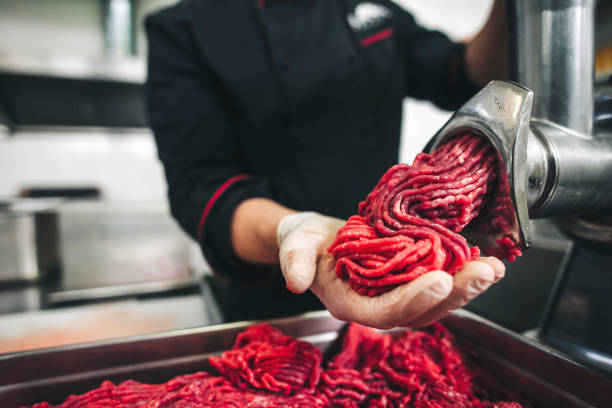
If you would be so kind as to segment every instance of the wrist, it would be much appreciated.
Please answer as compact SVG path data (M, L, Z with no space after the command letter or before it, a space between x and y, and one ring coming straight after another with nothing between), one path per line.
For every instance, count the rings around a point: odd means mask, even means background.
M246 262L270 264L278 262L278 247L276 237L277 228L282 218L296 212L271 200L263 198L253 198L244 201L237 206L233 216L231 228L232 242L236 255Z

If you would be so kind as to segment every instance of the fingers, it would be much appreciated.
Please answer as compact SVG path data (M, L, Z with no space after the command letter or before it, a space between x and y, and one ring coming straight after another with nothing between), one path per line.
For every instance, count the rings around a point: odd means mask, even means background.
M443 271L435 271L426 274L409 283L398 287L391 291L376 297L363 296L352 290L347 283L338 279L323 276L319 280L319 274L312 288L313 292L320 298L332 315L341 320L352 321L380 329L386 329L398 326L419 316L443 301L451 292L453 285L453 278Z
M503 263L495 258L480 258L479 260L467 263L463 269L453 277L442 270L430 272L407 284L402 285L389 292L373 298L360 295L349 287L347 282L340 280L333 271L333 259L320 259L316 278L310 288L322 301L329 311L340 320L353 321L376 328L385 329L400 326L420 327L431 323L443 317L451 311L462 307L504 276L505 270Z
M478 259L479 262L484 262L488 264L493 268L495 276L495 284L505 276L505 266L502 261L495 257L483 257Z
M389 292L374 298L369 305L375 309L367 314L365 324L379 328L390 328L402 325L407 321L412 320L433 308L449 296L453 287L453 277L442 271L432 271L416 279L408 284L402 285Z
M304 293L311 285L315 276L318 259L325 251L334 238L338 229L344 224L344 220L322 216L316 213L304 212L285 216L280 222L277 228L277 242L279 246L279 257L281 269L288 289L295 293Z
M499 259L492 257L482 258L466 264L462 270L453 277L444 271L433 271L425 274L410 283L402 285L380 296L370 297L360 295L351 288L349 284L336 276L334 269L335 262L332 255L326 254L317 257L317 251L302 252L293 254L291 267L285 275L289 289L300 294L309 287L331 313L335 317L341 320L352 321L380 329L386 329L399 326L417 327L426 325L443 317L451 311L462 307L504 277L506 267ZM308 264L308 268L300 266Z
M463 307L481 293L488 289L491 285L503 277L505 269L503 263L495 258L480 258L479 260L467 263L461 271L454 276L454 286L451 294L435 307L422 315L411 321L406 322L406 326L415 327L419 327L427 325L443 317L453 310Z
M334 317L340 320L347 321L351 320L350 309L345 300L350 294L353 291L349 284L338 277L334 269L335 265L335 260L331 254L323 254L319 260L314 280L309 288L321 301Z
M293 245L290 241L280 249L279 256L282 272L286 282L287 288L294 293L303 293L309 288L314 278L317 260L317 251L316 247L301 245L297 243Z

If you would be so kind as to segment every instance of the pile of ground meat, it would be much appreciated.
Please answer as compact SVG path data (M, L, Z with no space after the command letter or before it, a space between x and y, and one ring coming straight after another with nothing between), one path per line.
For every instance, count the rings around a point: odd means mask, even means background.
M405 407L428 408L465 407L488 408L520 408L526 405L515 402L518 398L504 389L494 378L479 368L467 364L454 342L453 336L441 324L435 324L430 331L405 331L397 333L383 333L355 324L350 324L343 339L341 350L324 368L321 363L321 352L311 344L291 338L266 323L249 328L238 337L232 350L210 360L219 373L198 372L177 377L164 384L152 385L129 380L117 385L107 380L98 388L84 394L71 396L56 408L195 408L229 407L264 408L274 407L297 408L396 408ZM49 403L37 403L31 408L54 408Z
M322 357L320 351L307 342L296 340L267 325L260 325L251 327L238 336L233 349L218 357L211 357L209 361L220 373L237 387L244 389L249 388L262 389L287 395L303 389L313 390L320 378Z
M491 376L481 369L467 365L450 332L440 324L431 325L431 332L406 330L399 333L381 333L369 328L355 324L350 324L343 341L342 350L329 363L321 378L320 388L331 401L333 407L368 407L373 408L386 407L445 408L457 407L492 408L519 408L525 406L515 400L520 399L506 390Z
M337 237L328 251L336 257L336 272L339 277L348 281L353 289L362 295L375 296L386 292L403 283L409 282L431 270L443 270L453 275L461 269L465 263L476 259L481 253L477 246L470 247L460 232L486 208L486 222L479 224L480 230L510 231L514 220L509 192L507 177L501 177L496 152L484 137L468 132L439 147L432 154L420 153L412 165L398 164L388 170L365 200L359 204L359 215L351 216L346 225L338 231ZM522 254L517 241L510 233L497 240L503 256L511 260Z

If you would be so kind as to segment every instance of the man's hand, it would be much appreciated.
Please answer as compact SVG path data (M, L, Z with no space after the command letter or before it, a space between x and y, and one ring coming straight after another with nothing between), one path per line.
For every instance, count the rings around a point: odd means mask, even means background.
M336 218L324 216L313 212L303 212L285 216L280 222L277 229L277 241L279 248L279 256L281 269L288 289L295 293L303 293L311 287L317 270L317 264L324 255L329 255L326 250L335 237L338 229L344 225L345 221Z
M277 236L281 266L288 289L296 293L301 293L309 289L319 298L332 315L341 320L352 321L376 328L385 329L400 326L417 327L426 325L441 318L451 311L462 307L504 276L505 268L502 262L495 258L482 258L468 263L454 277L442 271L433 271L425 274L411 282L400 286L391 291L375 297L362 296L353 290L347 282L340 279L334 271L335 258L326 251L335 238L337 230L344 224L343 220L324 216L314 213L297 213L283 218L279 224Z

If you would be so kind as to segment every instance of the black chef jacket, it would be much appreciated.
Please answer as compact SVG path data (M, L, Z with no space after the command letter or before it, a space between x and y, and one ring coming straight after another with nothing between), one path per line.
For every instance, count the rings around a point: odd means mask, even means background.
M228 320L286 315L322 307L312 295L292 295L286 290L279 273L270 272L272 267L247 264L238 259L232 249L229 224L237 204L250 197L267 197L296 210L308 210L342 218L350 216L387 168L397 163L403 98L407 96L431 100L442 108L455 109L476 91L464 74L464 46L452 42L442 34L419 27L410 14L390 1L324 0L186 0L151 16L145 21L149 43L148 78L146 87L149 118L166 173L171 211L184 230L200 243L203 253L216 273L228 279L215 290Z

